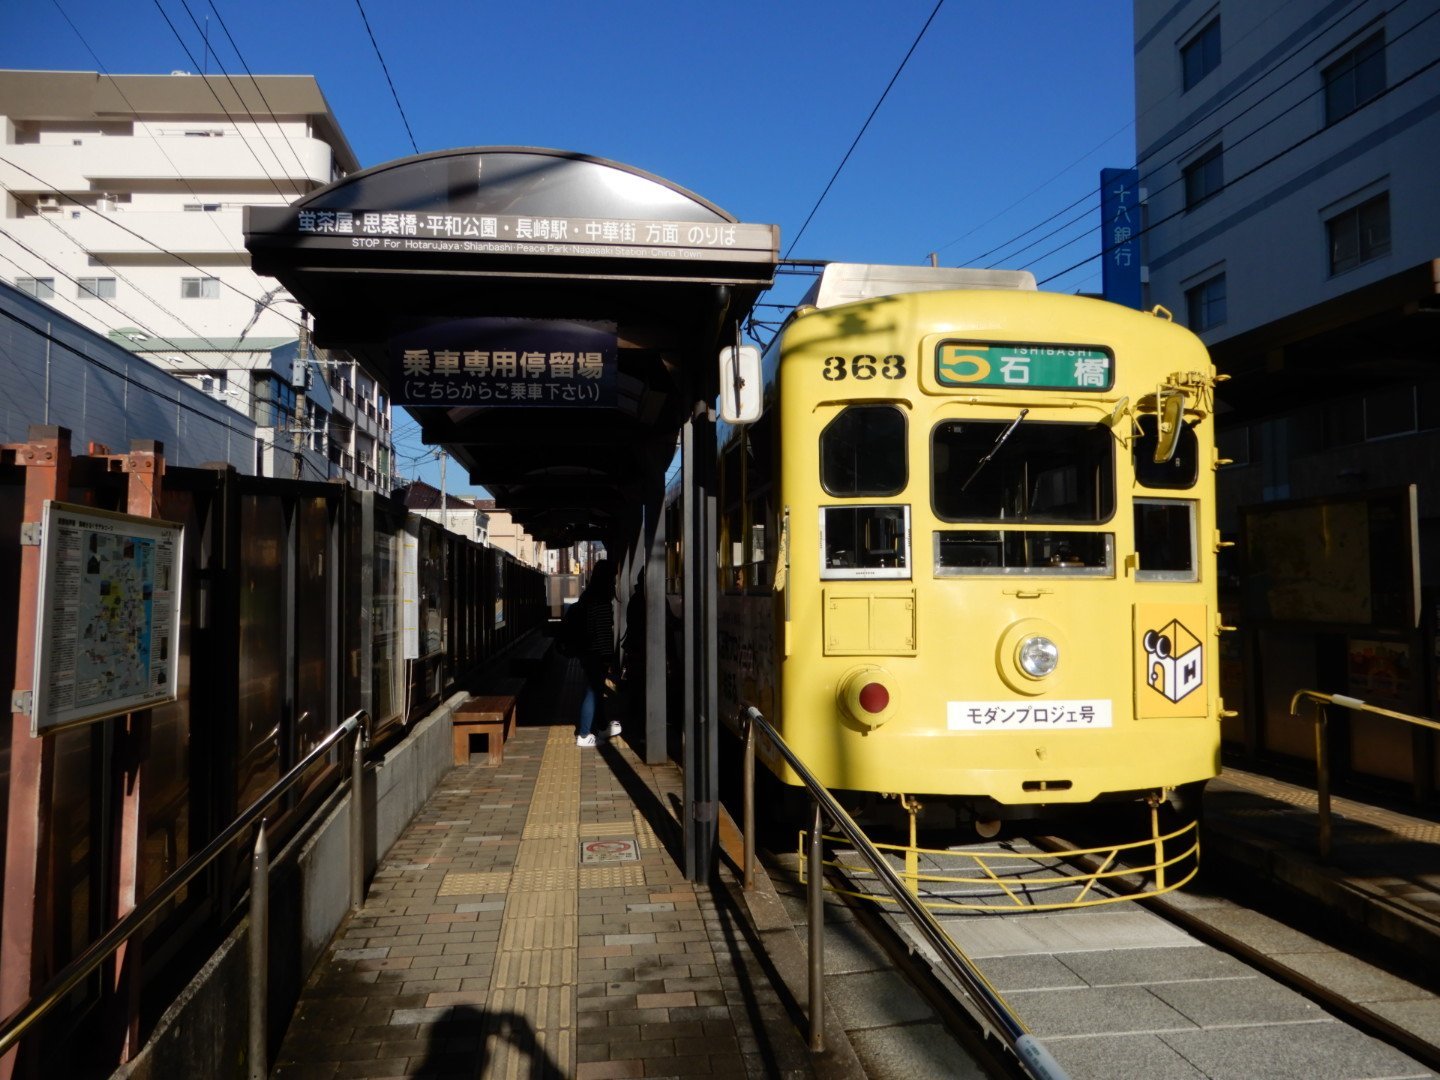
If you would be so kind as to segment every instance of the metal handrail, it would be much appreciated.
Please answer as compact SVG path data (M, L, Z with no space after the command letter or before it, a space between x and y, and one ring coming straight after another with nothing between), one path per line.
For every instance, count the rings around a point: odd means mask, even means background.
M754 762L756 729L765 735L805 785L815 802L808 856L808 893L810 944L810 1026L811 1050L823 1050L823 997L820 989L823 975L822 837L822 814L844 833L937 953L948 970L982 1014L982 1018L1015 1055L1025 1072L1036 1080L1067 1080L1067 1074L943 929L933 914L916 899L893 869L840 804L813 775L756 707L746 706L741 715L745 736L744 777L744 880L747 890L753 886L754 844Z
M143 901L49 980L29 1002L0 1025L0 1056L12 1050L29 1029L94 971L180 892L187 884L228 848L237 837L257 820L268 806L298 783L302 774L346 736L357 734L354 761L360 760L362 743L368 734L369 715L364 709L351 715L204 847L160 883ZM352 766L352 797L358 795L353 786L359 770ZM359 817L359 801L356 797L351 819ZM263 821L257 848L264 848ZM352 871L352 907L356 904ZM355 857L352 844L351 861Z
M1326 860L1330 857L1333 835L1331 815L1330 774L1326 734L1328 719L1325 706L1332 704L1355 711L1381 716L1440 731L1440 722L1369 704L1363 700L1345 695L1302 689L1293 693L1290 705L1290 715L1299 718L1299 706L1302 700L1310 700L1315 706L1315 743L1317 774L1317 808L1319 819L1318 845L1320 857Z

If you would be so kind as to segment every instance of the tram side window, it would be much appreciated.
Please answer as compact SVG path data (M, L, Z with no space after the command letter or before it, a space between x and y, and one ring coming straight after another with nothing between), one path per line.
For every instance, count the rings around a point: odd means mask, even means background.
M773 585L773 569L777 556L778 539L775 524L774 490L774 429L775 415L774 411L747 429L745 441L748 509L747 587L754 592L768 591Z
M1136 549L1139 561L1136 576L1137 581L1195 581L1198 577L1196 556L1196 505L1193 501L1179 500L1137 499L1134 504Z
M904 489L908 480L905 417L898 407L887 405L856 405L846 408L827 424L820 437L821 484L829 495L841 497L869 497L895 495Z
M722 586L725 592L738 592L743 588L745 564L744 510L740 447L738 441L725 448L720 465L721 471L720 484L723 503L723 515L721 523L721 552Z
M1153 414L1143 414L1138 417L1139 432L1132 442L1134 466L1137 481L1146 488L1183 489L1193 487L1198 478L1199 444L1193 425L1186 423L1181 430L1174 454L1168 462L1156 463L1154 457L1158 436L1158 418Z
M910 509L908 505L879 505L875 506L827 506L820 509L820 526L822 550L822 579L884 578L910 578Z

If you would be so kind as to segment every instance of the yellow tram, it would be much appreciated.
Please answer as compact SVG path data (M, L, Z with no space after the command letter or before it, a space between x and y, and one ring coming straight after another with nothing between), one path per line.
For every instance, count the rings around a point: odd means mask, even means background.
M826 787L851 794L850 804L891 797L929 826L971 821L988 837L1002 821L1099 801L1189 802L1219 768L1214 415L1215 372L1201 342L1162 311L1142 313L1090 298L1038 292L1029 273L831 264L764 353L762 414L755 423L720 427L720 543L719 669L722 719L756 704ZM760 754L782 782L798 783L761 741Z

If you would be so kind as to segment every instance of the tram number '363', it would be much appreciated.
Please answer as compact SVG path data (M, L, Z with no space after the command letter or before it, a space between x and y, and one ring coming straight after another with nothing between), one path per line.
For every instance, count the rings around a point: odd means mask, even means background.
M863 382L878 377L890 380L900 380L906 377L906 357L896 354L887 355L881 358L866 353L847 358L835 355L825 358L823 376L828 381L840 381L850 377Z

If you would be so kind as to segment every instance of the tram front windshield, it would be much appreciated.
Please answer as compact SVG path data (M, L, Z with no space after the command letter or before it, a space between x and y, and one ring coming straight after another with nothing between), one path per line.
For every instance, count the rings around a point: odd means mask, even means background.
M944 422L935 429L932 448L933 504L938 518L955 522L1062 523L1101 523L1109 520L1115 510L1113 440L1103 425L1003 420L962 420Z

